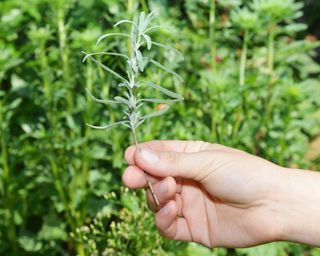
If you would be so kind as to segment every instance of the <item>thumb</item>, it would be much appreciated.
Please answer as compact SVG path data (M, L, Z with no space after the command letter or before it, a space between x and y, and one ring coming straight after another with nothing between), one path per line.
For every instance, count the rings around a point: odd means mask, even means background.
M135 154L135 163L142 169L148 173L160 177L164 177L168 176L177 177L181 177L195 180L200 181L207 176L211 168L209 168L212 164L212 157L210 156L208 151L197 152L193 153L188 153L161 151L155 151L147 148L143 148L136 151Z

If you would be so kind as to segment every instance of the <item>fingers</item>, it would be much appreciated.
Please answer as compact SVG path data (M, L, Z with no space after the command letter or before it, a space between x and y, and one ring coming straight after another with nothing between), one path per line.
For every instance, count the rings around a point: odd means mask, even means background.
M146 148L158 151L163 151L184 152L197 152L201 150L203 150L211 144L205 142L199 141L178 141L174 140L162 141L157 141L152 141L139 144L140 149L141 148ZM126 150L125 154L125 158L129 165L135 165L135 161L134 154L135 156L136 147L133 145Z
M162 235L170 239L172 239L184 241L192 241L192 237L189 230L188 225L185 219L183 218L177 217L177 210L178 212L177 206L175 201L171 200L163 207L156 213L156 217L155 219L156 225L161 235Z
M170 199L173 199L176 193L176 182L174 178L170 177L166 177L166 178L160 181L153 184L153 188L159 202L160 203L160 207L170 201ZM151 193L148 189L147 195L147 199L148 205L151 210L155 212L159 210L159 206L155 203Z
M123 183L124 183L126 187L134 189L138 188L142 188L147 187L147 183L144 171L142 171L139 167L135 166L128 166L122 176ZM150 179L152 184L160 180L159 178L153 177L149 175Z
M177 217L177 209L176 205L174 201L169 201L168 203L157 212L155 220L157 228L159 229L160 234L161 234L166 237L172 239L176 236L177 230L176 215Z

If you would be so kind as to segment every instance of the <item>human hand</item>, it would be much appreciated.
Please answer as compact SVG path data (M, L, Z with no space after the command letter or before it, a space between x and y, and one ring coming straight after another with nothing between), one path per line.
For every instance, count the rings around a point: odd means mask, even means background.
M211 144L203 142L171 141L151 141L140 145L141 156L134 146L129 147L125 154L125 158L130 165L123 174L123 181L128 188L142 188L146 186L144 171L151 176L154 189L160 203L159 210L148 191L147 198L150 209L156 212L156 224L161 234L171 239L196 242L209 247L246 247L277 240L281 235L281 219L277 213L275 196L277 192L277 174L282 168L263 159L251 155L242 151L215 144Z

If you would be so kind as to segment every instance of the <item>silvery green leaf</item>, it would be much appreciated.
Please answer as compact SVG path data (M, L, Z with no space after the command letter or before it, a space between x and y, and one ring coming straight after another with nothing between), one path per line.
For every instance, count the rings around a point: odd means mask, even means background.
M128 92L125 91L124 94L127 98L128 100L130 98L130 94L129 96Z
M138 28L138 27L135 21L126 20L122 20L118 22L113 26L116 27L124 23L128 23L133 25L134 27Z
M173 51L184 59L184 57L182 53L173 47L161 44L161 43L156 42L152 41L152 44L159 47L169 50Z
M145 23L146 25L144 29L148 28L147 27L151 22L154 16L154 14L156 10L154 10L150 12L147 16Z
M142 124L145 120L143 117L136 125L135 128L136 128Z
M136 50L136 56L139 68L142 73L144 70L144 60L141 52L139 51L141 50Z
M138 26L139 33L143 33L143 32L145 25L145 12L141 12L140 15L139 24L139 28Z
M113 99L116 99L114 100L125 105L128 105L129 107L130 104L128 100L122 97L118 96L117 96Z
M157 26L153 26L145 30L144 33L147 33L151 31L151 30L158 29L166 29L172 31L172 28L168 26L159 25Z
M97 64L102 67L102 68L110 73L116 77L124 81L128 81L127 80L117 73L111 69L95 59L93 57L89 56L90 59Z
M132 37L132 41L135 43L137 32L138 28L137 24L138 22L138 18L136 15L133 20L133 22L135 25L136 26L132 26L132 32L131 30Z
M119 122L118 122L104 126L94 126L89 124L85 124L88 126L95 129L101 129L99 130L108 129L114 127L118 125L128 123L128 121L121 121Z
M150 36L146 35L147 34L142 34L142 36L143 36L145 40L147 45L147 49L150 50L152 46L152 42Z
M144 102L159 103L172 103L182 101L179 99L158 99L148 98L145 98L141 99L136 102L140 103L138 102Z
M137 105L136 108L137 109L141 108L143 105L143 103L141 103Z
M83 59L83 62L85 62L87 58L92 56L99 55L104 55L115 56L119 56L124 58L129 59L129 57L123 54L114 52L103 52L91 53L89 54L83 51L81 52L84 53L86 55Z
M142 83L147 84L145 85L149 86L163 93L168 96L177 100L178 101L182 101L184 100L183 96L180 95L171 91L160 86L148 81Z
M181 82L184 82L183 78L175 72L169 68L152 59L150 58L145 57L145 59L152 63L161 69L173 75L178 78Z
M86 88L86 91L92 100L98 103L107 104L113 103L114 104L119 104L119 102L111 100L104 100L96 98L94 95L92 95L90 91Z
M125 123L123 123L121 124L130 129L131 129L133 128L129 125L131 124Z
M142 83L143 82L139 81L135 83L135 87L139 88L142 84Z
M165 113L169 108L169 106L166 106L166 107L158 111L157 111L146 115L140 118L145 119L146 119L159 116Z
M122 36L126 37L131 38L131 36L127 34L121 33L108 33L110 34L106 34L99 37L96 44L98 45L102 40L108 37L115 36Z

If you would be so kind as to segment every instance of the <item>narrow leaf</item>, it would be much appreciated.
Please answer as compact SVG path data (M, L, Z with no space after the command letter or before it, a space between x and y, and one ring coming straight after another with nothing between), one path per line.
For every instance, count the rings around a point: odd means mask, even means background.
M147 45L147 49L150 50L152 46L152 42L150 36L146 35L147 34L142 34L142 36L143 36L145 40Z
M138 27L137 25L133 26L132 25L132 29L131 34L132 40L135 44L136 40L136 38ZM133 23L136 24L137 24L138 20L138 17L136 16L134 16Z
M117 95L114 99L116 100L114 101L118 101L116 102L121 103L125 105L130 105L129 101L126 99L122 97L118 96Z
M133 25L134 26L138 29L138 27L136 23L132 21L128 20L122 20L118 22L113 26L116 27L124 23L128 23Z
M151 82L145 81L147 82L142 82L145 84L163 93L168 96L177 100L177 101L181 101L184 100L183 96L180 95L169 90L162 87Z
M86 91L92 100L98 103L107 104L119 104L119 102L112 100L105 100L97 98L86 88Z
M157 26L153 26L145 30L144 33L147 33L151 31L151 30L158 29L166 29L170 31L172 31L172 28L168 26L159 25Z
M139 24L139 28L138 28L140 33L143 33L143 31L145 27L145 12L141 12L140 15Z
M108 37L115 36L121 36L131 38L131 36L127 34L121 33L109 33L111 34L106 34L99 37L96 43L97 45L104 39Z
M105 70L107 71L116 77L124 81L128 81L127 80L117 73L111 69L95 59L92 56L88 56L91 60L100 66Z
M114 52L100 52L87 54L86 52L82 51L82 54L83 52L86 56L83 58L83 62L85 62L87 58L92 56L99 55L104 55L115 56L119 56L124 58L129 59L129 57L123 54Z
M145 60L146 59L161 69L175 76L182 82L184 82L183 78L175 72L169 68L152 59L150 58L146 58L145 56Z
M85 124L88 126L94 129L101 129L99 130L108 129L114 127L121 124L128 123L128 121L121 121L119 122L118 122L104 126L94 126L89 124Z
M179 99L158 99L148 98L144 98L142 99L141 99L137 101L138 103L143 102L159 103L172 103L182 101Z
M139 68L142 73L144 70L145 65L144 60L142 54L139 50L136 50L136 56Z
M146 115L140 118L145 119L156 117L161 115L165 113L169 108L169 106L166 106L166 107L160 110Z
M156 12L156 9L155 9L148 14L145 22L146 26L145 28L149 25L154 17L154 13Z
M161 48L162 48L173 51L184 59L184 57L182 53L173 47L166 45L164 45L160 43L152 41L152 44Z

